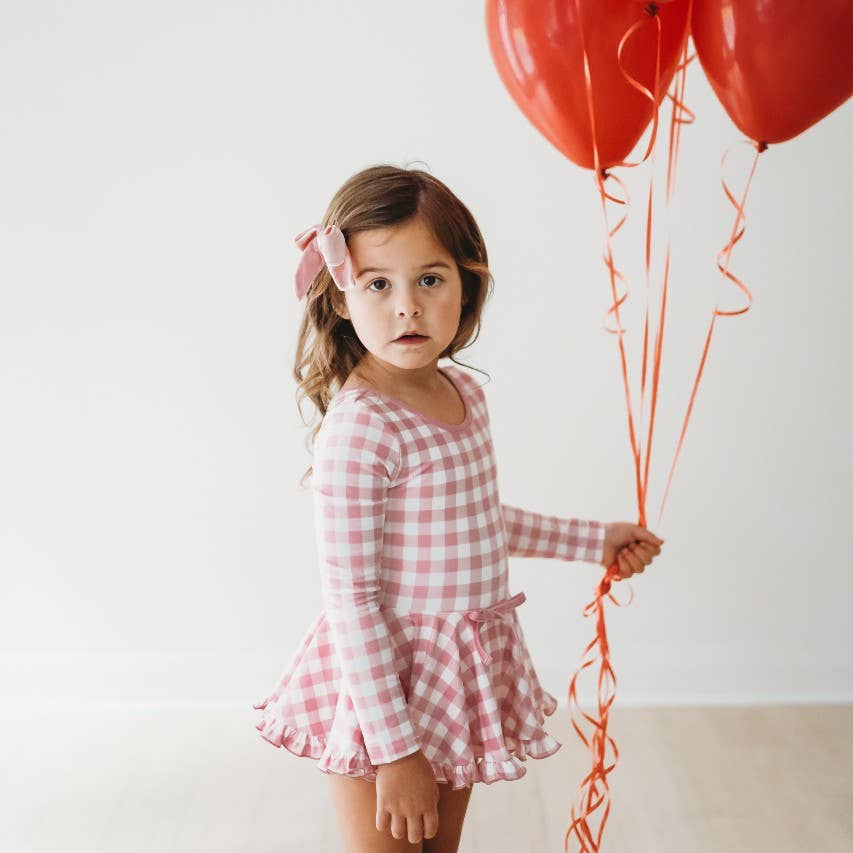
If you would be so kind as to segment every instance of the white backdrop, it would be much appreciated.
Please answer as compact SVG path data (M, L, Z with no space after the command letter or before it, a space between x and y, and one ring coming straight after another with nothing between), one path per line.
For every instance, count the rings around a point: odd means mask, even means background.
M37 2L4 5L0 47L0 572L0 697L7 705L214 704L245 708L268 693L321 604L310 495L297 481L311 461L291 373L301 306L293 296L294 234L319 220L332 193L352 173L372 163L424 164L467 203L484 231L496 284L479 339L459 360L486 370L502 500L542 512L612 520L638 520L617 340L603 328L611 290L602 260L604 225L591 174L564 159L523 119L499 81L488 51L481 3L317 2ZM665 133L656 160L658 259L669 225L673 262L647 521L666 541L662 555L633 584L633 604L607 610L620 705L853 699L853 590L845 537L851 509L849 273L850 105L760 158L747 208L746 232L731 264L756 299L745 316L720 319L662 523L657 514L713 306L739 308L745 301L735 287L722 287L714 262L735 218L720 186L720 157L740 136L718 104L696 60L690 67L685 98L698 120L683 130L675 204L664 211ZM594 626L580 614L602 569L584 563L511 559L511 590L528 593L519 614L543 684L562 700ZM634 205L613 245L632 292L623 314L637 416L643 316L642 245L647 164L626 174ZM740 194L753 153L739 144L729 158L729 183Z

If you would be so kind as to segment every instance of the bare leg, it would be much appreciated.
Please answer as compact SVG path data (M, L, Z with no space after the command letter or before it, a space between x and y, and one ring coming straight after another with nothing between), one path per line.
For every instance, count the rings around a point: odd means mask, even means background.
M344 853L423 853L422 841L412 845L406 838L396 840L389 829L381 831L376 828L376 781L348 777L330 773L328 777L330 781L330 790L344 844Z
M438 783L440 796L437 808L438 812L438 830L434 838L423 840L423 853L456 853L460 841L463 824L473 786L454 790L447 783Z

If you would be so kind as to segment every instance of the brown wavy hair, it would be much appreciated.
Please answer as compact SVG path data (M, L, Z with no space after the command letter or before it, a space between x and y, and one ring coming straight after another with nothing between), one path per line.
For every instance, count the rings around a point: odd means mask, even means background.
M472 214L445 184L425 171L379 164L362 170L349 178L334 195L321 222L322 226L337 225L346 239L359 232L397 225L420 216L447 252L455 259L462 283L462 309L456 336L438 358L447 357L457 363L453 356L476 340L480 332L482 309L494 286L483 236ZM336 311L345 305L345 296L336 286L327 268L323 266L311 284L305 298L305 311L299 328L293 374L297 384L297 406L305 424L301 403L307 396L314 403L320 417L310 435L310 453L329 403L367 350L356 335L353 324ZM299 481L302 486L314 468L310 466Z

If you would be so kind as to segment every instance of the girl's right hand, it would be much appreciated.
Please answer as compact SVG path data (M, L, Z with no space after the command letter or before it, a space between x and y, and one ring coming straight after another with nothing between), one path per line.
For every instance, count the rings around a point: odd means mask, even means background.
M422 751L418 751L386 764L378 765L376 787L377 808L376 828L381 831L387 829L390 821L391 834L397 839L407 838L413 844L435 836L438 828L438 817L437 808L439 793L434 771Z

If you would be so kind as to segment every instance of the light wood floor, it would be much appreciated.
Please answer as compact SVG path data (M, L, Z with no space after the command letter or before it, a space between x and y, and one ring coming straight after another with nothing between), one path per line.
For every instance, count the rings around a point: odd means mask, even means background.
M9 853L322 853L340 850L333 811L327 797L327 779L309 758L298 758L263 741L254 728L255 712L64 712L45 704L42 708L0 715L0 850ZM610 777L612 803L601 853L851 853L853 849L853 706L684 709L613 709L609 729L621 754ZM460 853L562 852L571 803L587 767L585 750L570 725L567 711L557 711L546 727L565 746L551 758L527 761L528 774L521 781L474 785Z

